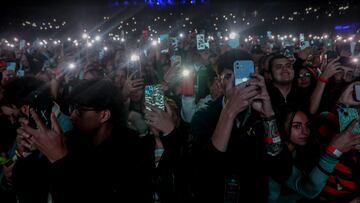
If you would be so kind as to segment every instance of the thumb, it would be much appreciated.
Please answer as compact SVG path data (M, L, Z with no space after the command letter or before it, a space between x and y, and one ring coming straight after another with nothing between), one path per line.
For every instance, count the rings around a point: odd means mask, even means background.
M165 102L166 111L169 115L173 115L172 109L171 108L168 103L169 102Z

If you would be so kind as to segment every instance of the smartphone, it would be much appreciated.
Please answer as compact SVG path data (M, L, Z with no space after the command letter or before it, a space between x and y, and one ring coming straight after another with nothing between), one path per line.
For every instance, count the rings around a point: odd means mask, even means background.
M142 78L142 75L141 64L140 60L130 60L127 67L127 77L129 77L134 73L135 73L133 77L133 79L138 79Z
M305 41L305 37L304 33L300 33L300 34L299 38L300 42L304 42Z
M252 76L251 76L254 72L255 71L254 66L254 62L251 60L238 60L233 63L233 67L235 79L235 85L238 85L247 81L251 79Z
M159 36L160 42L160 49L162 54L165 54L169 52L168 43L169 38L169 34L162 34Z
M197 35L196 36L197 46L197 50L204 50L209 48L209 42L206 42L205 39L205 35L203 34L199 34Z
M53 102L49 93L38 91L33 91L30 95L30 108L34 109L34 110L37 114L44 125L51 129L51 115L53 104ZM35 129L39 128L38 127L33 117L29 113L29 126Z
M354 97L356 101L360 102L360 85L358 84L357 83L354 87Z
M301 43L300 41L300 46L301 50L303 50L309 47L310 47L310 42L308 41L302 41Z
M330 51L326 52L327 63L328 62L329 62L334 59L338 57L338 56L337 52L333 51Z
M354 119L358 119L359 116L356 108L338 108L339 123L340 127L340 132L341 132L346 129L346 128ZM360 132L360 124L358 123L357 122L355 126L353 129L353 133L355 134L359 134Z
M145 108L150 111L152 110L148 107L151 106L155 107L163 111L165 111L164 94L164 92L161 85L149 85L145 86L144 94L145 96Z
M173 57L172 55L170 59L171 63L171 67L172 67L177 63L179 63L180 67L181 65L181 60L182 62L181 58L182 60L181 56L177 55L173 55Z
M8 61L6 70L8 71L9 77L15 77L16 75L16 62L9 62Z

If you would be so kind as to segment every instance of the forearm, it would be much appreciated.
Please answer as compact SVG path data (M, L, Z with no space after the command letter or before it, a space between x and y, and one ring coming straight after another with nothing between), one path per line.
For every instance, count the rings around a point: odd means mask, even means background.
M235 118L235 114L234 116L232 112L229 112L225 107L221 112L219 120L216 126L216 128L211 139L212 143L216 149L220 151L221 152L225 152L227 149L228 143L230 138L234 120Z
M265 132L265 140L266 144L267 154L271 156L275 156L279 154L281 152L282 148L282 144L276 121L275 117L270 117L272 118L265 119L263 120L263 124Z
M296 167L293 167L293 171L292 174L287 182L287 185L299 194L311 199L316 198L323 189L328 181L329 175L333 172L335 167L338 162L338 160L332 157L325 153L320 159L318 165L314 167L308 176L304 176Z
M315 89L310 98L310 102L309 111L311 114L315 114L317 112L320 105L321 100L326 84L322 82L318 81Z

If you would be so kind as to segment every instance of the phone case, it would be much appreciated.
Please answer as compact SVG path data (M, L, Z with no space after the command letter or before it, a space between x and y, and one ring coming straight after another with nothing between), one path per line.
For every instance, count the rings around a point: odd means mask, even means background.
M146 109L151 111L151 108L150 110L149 106L153 106L158 108L163 111L165 111L164 96L164 92L161 85L148 85L146 86L145 87L145 105Z
M338 110L339 122L340 128L340 132L342 132L354 119L358 119L359 116L358 113L357 109L353 108L339 108ZM353 131L354 134L359 134L360 132L360 124L358 123L357 123L354 128Z
M251 79L251 74L254 73L254 62L250 60L237 60L239 61L235 61L233 65L235 80L235 85L238 85Z
M354 87L355 99L356 101L360 102L360 85L355 85Z

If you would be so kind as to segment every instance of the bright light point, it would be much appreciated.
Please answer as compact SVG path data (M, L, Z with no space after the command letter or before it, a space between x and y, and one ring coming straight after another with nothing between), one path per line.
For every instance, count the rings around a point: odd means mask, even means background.
M100 36L96 36L95 39L96 41L100 41L101 40Z
M324 38L327 39L328 37L328 35L325 35Z
M87 47L92 47L92 43L87 43Z
M15 37L14 40L16 42L19 40Z
M136 61L140 60L140 57L138 55L135 54L131 55L130 61L131 60L132 61Z
M349 37L348 40L351 41L353 40L353 37Z
M53 42L55 46L56 45L59 43L56 41Z
M121 38L121 42L125 42L125 39L123 38Z
M69 38L67 38L68 41L72 41L71 40L70 36Z
M108 49L105 45L104 50L105 51L109 50Z
M157 45L157 41L153 40L152 43L153 46L156 46Z
M225 37L225 41L228 41L230 39L227 37Z
M190 74L190 70L186 69L185 68L182 72L182 74L184 77L188 77Z
M297 38L293 38L293 41L296 42L297 40Z
M45 44L43 42L39 42L39 43L41 46Z
M231 32L229 36L230 39L235 39L236 37L236 33L235 32Z
M88 38L88 34L84 33L82 36L83 40L84 39Z
M359 59L357 58L353 58L352 62L354 63L358 63Z
M75 64L74 63L70 63L68 67L70 68L68 69L74 69L75 68Z
M184 36L183 32L182 34L181 32L179 35L180 38L183 38Z

